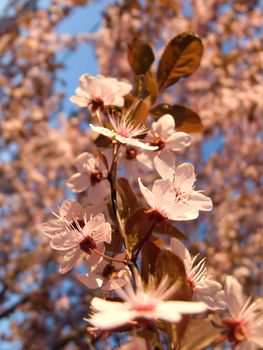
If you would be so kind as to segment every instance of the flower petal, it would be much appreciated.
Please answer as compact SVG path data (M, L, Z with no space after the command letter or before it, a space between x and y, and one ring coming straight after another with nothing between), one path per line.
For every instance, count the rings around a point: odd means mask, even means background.
M96 184L89 187L88 192L88 200L90 203L94 203L94 204L102 202L107 195L108 189L106 186L106 182L107 181L103 180L102 181Z
M209 211L213 209L213 206L211 198L208 197L199 192L195 191L192 191L191 194L191 207L195 208L199 210L205 211Z
M107 311L124 310L128 310L122 302L107 301L107 300L96 297L92 299L91 303L91 307L96 311L102 312L103 311Z
M158 121L153 123L152 126L151 130L155 137L156 136L160 136L166 139L174 132L175 126L175 122L173 116L169 114L166 114L159 118Z
M73 175L72 175L69 180L68 179L67 185L72 191L77 192L82 192L87 189L90 185L90 176L86 173L77 173Z
M101 288L103 281L102 276L99 275L94 273L92 273L90 274L81 275L79 274L77 275L77 279L85 285L90 289L94 289Z
M157 155L154 159L154 163L157 171L162 178L164 179L168 179L172 182L174 178L175 172L171 167L160 158Z
M97 166L97 161L95 157L91 154L87 152L85 152L81 154L75 159L74 164L78 171L78 172L83 173L87 172L88 173L93 172Z
M196 179L196 175L195 174L193 165L190 163L184 163L180 165L179 165L176 170L175 173L175 178L174 182L180 187L184 190L187 190L192 189L193 186Z
M90 124L90 128L95 132L103 135L109 138L113 138L115 136L115 132L112 131L106 128L92 125L93 124Z
M39 227L42 233L49 237L49 238L53 238L59 234L63 233L66 229L65 223L61 220L56 219L52 219L40 225Z
M75 95L73 96L71 96L69 100L76 105L78 105L78 106L83 108L87 107L88 101L88 99L84 97Z
M182 132L175 132L167 138L166 143L167 146L173 151L180 151L187 147L191 144L191 137L189 134Z
M138 181L140 190L146 201L151 208L155 208L155 199L153 193L147 188L143 185L140 178L138 178Z
M170 245L172 253L179 257L183 263L184 263L187 274L190 272L192 265L192 260L188 250L187 249L178 239L174 238L172 238L170 242Z
M56 250L68 250L77 246L78 246L78 239L79 235L77 233L79 232L76 230L68 232L64 233L66 234L55 236L50 242L50 247Z
M226 281L225 288L225 292L224 299L229 310L233 317L239 317L240 312L245 302L245 299L243 294L241 285L239 283L235 278L231 276L227 276Z
M82 256L82 255L78 249L72 249L72 250L66 253L63 258L64 259L60 264L59 273L62 274L66 273L67 272L71 269L72 269L74 265L75 265L81 260Z
M202 313L208 310L207 305L202 302L196 302L190 301L192 302L180 301L167 301L163 303L166 305L164 306L162 305L163 310L167 310L168 311L169 309L176 313L187 314L195 314Z
M59 213L62 218L64 218L69 221L74 221L72 220L76 217L81 217L83 214L83 208L80 203L73 199L66 199L62 204L62 205L59 210Z
M90 318L86 320L91 323L94 326L104 330L108 330L113 329L126 324L130 321L131 321L135 318L137 314L136 312L124 309L120 309L118 310L114 309L114 313L113 310L106 311L94 314L91 318Z

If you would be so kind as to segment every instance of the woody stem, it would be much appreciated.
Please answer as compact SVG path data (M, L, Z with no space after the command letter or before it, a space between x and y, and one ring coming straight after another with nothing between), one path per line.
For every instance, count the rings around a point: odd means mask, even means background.
M128 245L127 238L125 231L117 205L117 192L116 188L117 168L117 157L120 146L120 144L116 143L113 147L113 158L112 162L107 178L110 184L111 190L111 199L114 217L115 217L117 222L118 228L118 232L120 233L124 240L124 242L126 249L127 258L129 259L130 255L127 249ZM117 243L116 246L117 248Z

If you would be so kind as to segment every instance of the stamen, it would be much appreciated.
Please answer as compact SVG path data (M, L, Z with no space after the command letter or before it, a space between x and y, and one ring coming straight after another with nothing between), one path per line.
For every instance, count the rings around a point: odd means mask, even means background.
M151 146L156 146L159 148L156 151L162 150L165 146L166 143L164 139L160 137L155 137L153 141L151 142L150 143Z
M226 326L226 335L229 341L235 344L237 344L246 340L247 338L245 331L244 326L240 321L233 318L227 318L221 322Z
M92 112L96 112L99 109L103 111L104 107L104 104L102 99L98 98L94 98L90 100L89 100L88 104L88 108L90 105L91 107Z
M84 238L79 244L80 249L82 250L86 253L90 255L91 253L92 255L93 250L97 248L97 246L93 238L89 236L88 236Z
M115 271L116 273L116 269L114 265L110 263L106 265L103 270L102 275L105 278L109 278Z
M95 172L91 173L90 177L91 185L94 186L98 183L100 183L103 178L102 172L100 171L93 171Z
M75 230L75 229L79 231L80 233L81 231L81 230L85 225L85 221L82 219L76 219L78 220L74 220L73 224L72 222L71 225L72 229Z

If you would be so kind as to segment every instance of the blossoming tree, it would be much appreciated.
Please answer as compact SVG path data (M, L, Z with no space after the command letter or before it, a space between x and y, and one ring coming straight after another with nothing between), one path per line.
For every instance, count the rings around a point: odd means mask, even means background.
M0 294L8 301L9 291L23 295L16 305L4 305L1 316L6 317L19 307L38 331L36 342L30 343L30 329L15 330L25 338L24 347L57 349L76 344L86 347L133 349L190 349L234 347L238 349L262 348L262 298L246 299L236 278L225 275L234 273L246 282L247 269L256 267L250 285L258 286L259 245L251 248L249 262L240 260L229 262L232 256L236 260L238 247L248 256L242 242L258 242L260 224L253 236L246 235L248 228L261 221L255 216L250 224L246 198L234 195L224 202L225 188L212 166L228 162L233 152L225 151L225 160L213 158L207 163L200 182L205 194L195 189L196 175L190 159L199 170L204 160L197 157L201 136L195 135L205 129L207 136L224 134L229 148L240 135L231 131L249 127L245 120L241 126L238 117L253 106L252 125L248 133L254 143L247 138L242 155L257 144L258 127L253 126L258 117L258 90L260 79L252 69L244 76L251 92L247 102L230 110L234 115L232 124L227 120L213 122L213 112L220 118L222 101L242 100L242 88L231 95L232 86L224 74L225 66L229 75L240 72L240 57L231 57L230 64L223 53L216 63L210 61L216 51L214 32L226 33L220 27L229 28L240 40L240 52L247 48L235 30L235 23L227 11L228 2L208 1L205 12L203 1L192 1L191 6L198 16L181 17L186 10L170 1L144 2L134 1L111 6L96 44L102 75L94 76L88 73L80 76L80 84L71 100L80 109L76 116L68 120L62 118L62 125L54 129L50 124L55 112L60 111L60 96L52 91L57 67L55 51L75 45L78 38L61 37L61 47L57 48L57 40L51 32L56 23L64 17L74 4L81 5L86 1L61 1L55 0L49 10L37 12L35 8L23 10L4 32L3 49L6 53L2 68L6 73L1 82L5 93L2 110L7 117L3 125L3 144L7 147L12 160L3 164L3 214L5 222L1 227L4 246L2 264L7 256L20 258L8 263ZM56 295L56 284L68 279L48 270L56 261L60 264L59 273L64 275L74 268L72 275L77 277L68 294L79 301L70 311L61 292ZM232 6L240 16L242 29L249 20L255 28L259 28L260 16L256 4L249 6L238 1ZM201 211L207 212L202 217L208 235L201 240L190 235ZM47 313L46 324L40 325L38 314L31 311L34 302ZM25 245L21 238L28 234L33 237L29 253L19 254L19 248ZM25 79L17 83L8 60L10 53L16 68ZM56 200L63 202L46 222L43 210L53 208ZM237 229L233 218L238 215L243 218L244 226ZM40 245L40 236L35 240L36 227L48 238ZM218 227L217 248L212 242L214 226ZM29 35L17 36L17 22ZM73 198L62 199L69 188L77 195ZM258 177L252 164L249 173L256 182ZM89 130L82 130L80 121L89 122ZM243 212L228 210L237 208L238 203L244 204ZM248 49L257 48L257 43L251 40ZM29 55L26 46L34 50L38 55ZM215 215L212 211L212 199L218 208ZM87 331L78 324L84 317ZM202 118L186 104L202 112ZM192 258L186 246L198 254ZM229 37L218 38L223 46ZM249 197L255 188L251 187L245 193ZM90 312L83 304L91 301ZM29 286L40 283L31 293ZM229 129L224 133L220 130L223 124ZM47 242L56 253L52 257ZM230 55L231 48L220 47ZM226 169L232 177L235 168ZM246 55L241 63L252 60ZM74 332L64 331L65 326L70 327ZM14 117L14 109L22 118ZM203 254L209 258L208 268ZM51 49L45 51L46 41ZM212 274L207 272L210 263ZM11 227L13 236L7 234ZM214 20L219 13L221 20ZM255 208L259 205L255 198Z

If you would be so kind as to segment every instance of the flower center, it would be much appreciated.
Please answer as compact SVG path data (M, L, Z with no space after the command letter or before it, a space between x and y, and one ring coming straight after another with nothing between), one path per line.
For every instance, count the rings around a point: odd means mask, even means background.
M165 146L165 140L163 138L159 137L155 137L153 141L151 142L150 143L151 146L156 146L159 148L155 151L162 150Z
M150 296L144 293L138 293L136 299L132 304L132 309L141 312L151 312L155 310L155 303L154 303L152 298L148 297Z
M84 251L86 253L90 255L92 253L93 249L96 249L97 247L97 246L93 238L89 236L88 236L84 238L79 244L80 249Z
M188 276L187 280L190 287L193 292L195 289L195 285L194 281L190 278Z
M91 173L90 177L91 185L94 186L98 183L100 183L103 178L103 176L101 172L100 171L96 171L92 173Z
M75 229L79 231L85 226L85 221L82 219L76 219L78 220L73 220L75 221L71 222L70 226L74 229Z
M91 107L92 112L97 112L95 111L99 109L103 110L104 108L104 104L102 99L98 98L94 98L90 100L89 99L88 106L89 107Z
M132 131L128 129L123 126L123 127L120 128L117 132L119 135L125 138L132 138L133 136L131 132Z
M180 201L184 203L185 204L187 204L191 198L191 195L190 194L185 192L180 189L180 187L175 187L177 186L173 185L173 189L175 193L175 198L178 202Z
M127 148L126 151L126 159L130 160L135 159L138 153L136 149L132 148Z
M247 338L244 328L245 328L241 321L237 320L233 318L227 318L221 322L226 326L227 330L226 329L227 335L227 339L228 337L229 342L233 342L233 343L237 344L246 340Z
M103 270L102 275L105 278L109 278L115 271L116 273L116 268L113 266L114 265L110 263L106 265Z
M146 312L150 312L154 311L155 307L153 304L138 304L140 303L133 305L133 309L137 311Z
M167 216L163 213L155 209L150 209L145 211L145 212L148 216L149 220L155 222L156 225L161 224L167 220Z

